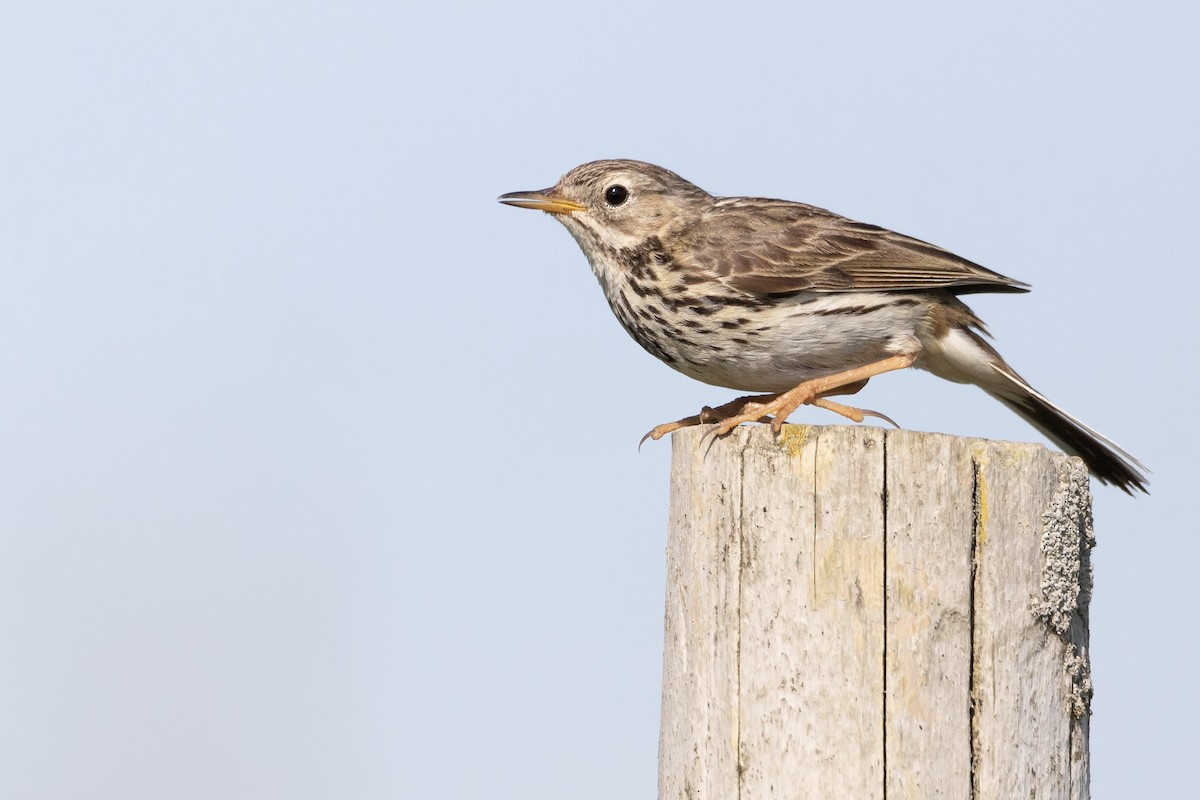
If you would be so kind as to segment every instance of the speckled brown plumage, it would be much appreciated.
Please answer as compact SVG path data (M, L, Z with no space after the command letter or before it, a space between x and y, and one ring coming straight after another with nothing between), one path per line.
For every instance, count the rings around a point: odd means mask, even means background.
M928 243L805 204L764 198L717 198L662 167L630 160L595 161L570 170L552 189L503 195L502 203L551 212L579 242L620 325L648 352L683 373L710 384L759 393L653 429L647 436L655 439L686 425L717 422L713 435L723 435L744 421L769 421L776 429L801 403L826 407L858 421L875 413L833 403L827 397L856 391L877 373L914 366L955 382L974 383L1018 413L1064 449L1083 458L1097 478L1129 492L1147 489L1143 468L1131 455L1049 402L1017 374L983 338L984 325L958 296L981 292L1024 292L1028 286Z

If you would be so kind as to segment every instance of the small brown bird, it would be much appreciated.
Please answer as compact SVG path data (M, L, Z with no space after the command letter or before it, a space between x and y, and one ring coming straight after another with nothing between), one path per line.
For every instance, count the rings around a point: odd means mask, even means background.
M787 416L803 403L827 408L858 422L881 414L835 403L827 397L857 392L875 375L912 366L957 383L973 383L1016 412L1067 452L1081 457L1098 479L1123 489L1147 491L1143 465L1117 445L1058 408L1021 378L983 337L986 327L958 296L977 292L1025 292L1027 286L925 242L800 203L763 198L715 197L664 168L632 160L602 160L576 167L549 190L503 194L500 203L552 213L573 235L586 256L618 321L644 349L684 374L709 384L757 393L653 429L645 436L655 439L682 427L715 421L714 435L721 437L743 422L769 421L777 433Z

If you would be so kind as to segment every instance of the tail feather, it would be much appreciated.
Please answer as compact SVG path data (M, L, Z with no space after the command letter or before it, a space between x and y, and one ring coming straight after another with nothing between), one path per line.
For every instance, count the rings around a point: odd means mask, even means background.
M987 392L1013 410L1066 452L1080 457L1095 477L1103 483L1114 485L1131 495L1137 490L1148 494L1146 468L1139 461L1112 441L1073 417L1052 403L1018 376L999 364L993 363L993 369L1007 380L1000 384L994 383L984 387Z

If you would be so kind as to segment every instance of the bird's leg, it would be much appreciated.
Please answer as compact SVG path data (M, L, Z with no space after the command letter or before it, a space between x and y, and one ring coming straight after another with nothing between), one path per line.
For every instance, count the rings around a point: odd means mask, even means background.
M884 420L896 427L900 427L895 421L880 412L866 409L862 409L833 402L827 399L830 396L855 394L867 385L869 377L840 387L824 393L821 397L808 401L808 404L827 409L858 423L862 423L867 416L875 417Z
M657 440L669 433L682 428L703 424L719 422L733 415L752 413L756 409L775 399L780 395L774 394L744 396L715 408L706 406L697 414L673 422L660 424L644 435L639 443L639 447L648 439ZM754 419L767 420L756 417Z
M895 421L880 412L866 409L862 409L833 402L827 399L830 396L855 394L867 385L869 378L868 378L830 390L820 397L811 400L808 404L827 409L858 423L864 422L865 417L870 416L884 420L896 427L900 427Z
M742 423L757 421L769 415L773 432L778 434L785 420L801 404L812 404L842 413L832 405L865 415L860 409L851 409L824 399L824 395L830 394L876 375L909 367L916 361L916 353L889 357L873 363L842 372L806 381L763 404L755 403L750 411L727 417L706 434L705 438L724 436ZM844 414L851 419L856 419L849 414Z

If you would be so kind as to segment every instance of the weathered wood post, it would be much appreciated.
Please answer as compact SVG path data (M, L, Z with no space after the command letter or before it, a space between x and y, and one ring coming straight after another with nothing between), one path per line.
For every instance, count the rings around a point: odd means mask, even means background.
M1091 584L1091 511L1087 472L1079 461L1037 446L865 427L786 427L777 442L766 426L743 426L704 452L699 441L707 427L676 432L673 443L659 795L662 800L747 800L751 798L1088 798L1088 729L1090 690L1087 613Z

